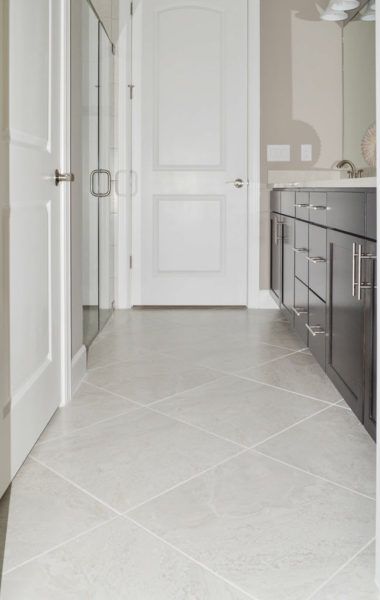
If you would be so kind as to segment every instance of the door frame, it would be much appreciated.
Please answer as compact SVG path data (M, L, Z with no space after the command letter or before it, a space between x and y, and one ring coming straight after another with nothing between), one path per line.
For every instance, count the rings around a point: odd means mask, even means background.
M260 249L261 196L260 125L260 93L256 93L260 88L260 0L247 0L248 16L248 131L247 139L248 149L248 175L250 183L248 190L247 230L248 239L247 298L247 307L252 308L273 308L275 305L268 290L260 289ZM123 200L123 209L119 213L117 277L118 283L116 297L116 306L120 309L127 309L132 307L132 290L133 280L140 277L132 278L128 257L132 255L132 239L136 225L132 211L131 192L129 190L128 206ZM132 150L132 140L127 136L120 135L120 156L131 158ZM129 97L129 90L125 84L125 80L120 76L119 95L121 101L120 106L128 107ZM130 163L124 160L124 164L120 164L119 173L130 173ZM122 72L129 73L129 68L120 51L120 64ZM144 0L135 0L135 11L137 5Z
M72 371L71 322L71 212L70 208L71 198L71 184L62 184L60 188L60 230L61 244L60 263L61 297L60 301L61 307L60 331L61 343L61 406L68 404L72 398L72 392L71 375ZM71 100L70 87L71 77L70 58L71 41L70 20L71 16L70 9L70 0L61 0L61 71L60 94L61 109L60 138L60 168L63 173L71 173L70 148L70 108Z

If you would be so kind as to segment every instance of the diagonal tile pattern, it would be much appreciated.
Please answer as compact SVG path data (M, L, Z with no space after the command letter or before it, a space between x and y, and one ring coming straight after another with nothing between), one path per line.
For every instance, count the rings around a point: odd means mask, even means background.
M150 600L285 600L379 600L373 584L375 447L312 356L303 347L277 310L164 309L117 311L93 345L89 354L89 371L71 405L57 411L0 506L0 541L5 540L5 563L0 600L80 600L84 598Z

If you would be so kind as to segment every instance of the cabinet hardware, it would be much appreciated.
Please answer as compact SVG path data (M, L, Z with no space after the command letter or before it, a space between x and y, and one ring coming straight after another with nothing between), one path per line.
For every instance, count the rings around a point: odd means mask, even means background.
M310 326L309 324L305 324L305 326L314 338L315 337L318 335L325 335L325 331L322 327L318 325L314 326Z
M376 260L376 256L371 254L367 254L363 253L363 247L360 243L358 246L358 252L356 255L358 263L358 270L357 291L357 300L361 302L362 296L362 291L368 289L373 289L372 283L362 282L362 260Z
M327 210L327 206L321 205L310 205L310 209L316 211L325 211Z
M356 278L356 260L358 256L356 243L354 241L352 248L352 297L356 297L356 289L357 285Z
M306 260L311 263L314 264L326 263L327 261L325 258L321 257L306 257Z
M308 253L309 250L306 248L294 248L296 247L292 248L293 252L298 253Z
M308 312L305 308L297 307L292 307L293 312L294 312L297 317L308 314Z
M278 245L278 241L277 216L273 216L272 219L272 231L274 244L277 246Z
M294 204L294 207L297 208L308 208L309 206L309 204L305 203L298 203Z

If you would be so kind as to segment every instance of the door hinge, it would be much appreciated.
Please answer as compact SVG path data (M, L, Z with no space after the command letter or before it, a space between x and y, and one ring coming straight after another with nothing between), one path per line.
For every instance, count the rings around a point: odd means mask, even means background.
M133 16L134 14L134 5L132 1L130 4L130 15Z
M133 267L133 258L134 257L130 256L129 261L130 269L134 268Z
M134 90L135 86L133 84L129 84L128 87L129 87L130 99L132 100L134 96Z

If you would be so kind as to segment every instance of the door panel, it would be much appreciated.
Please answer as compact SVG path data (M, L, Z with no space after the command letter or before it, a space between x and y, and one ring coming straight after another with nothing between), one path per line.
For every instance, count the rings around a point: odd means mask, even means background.
M357 283L358 271L356 258L353 254L354 248L358 248L359 244L365 245L363 239L329 230L328 235L329 267L328 324L327 372L348 403L359 418L363 420L364 359L364 300L357 300Z
M247 181L247 4L245 0L176 0L168 6L166 0L147 0L136 6L135 23L136 93L134 103L134 170L137 174L138 183L134 201L134 271L134 304L161 305L247 305L247 186L236 188L231 182L238 178Z
M272 213L271 218L271 289L278 304L281 305L282 301L282 249L283 247L281 238L279 231L282 226L281 224L282 218L277 213Z
M10 152L10 279L11 399L4 412L10 412L11 428L11 475L14 475L60 403L61 397L61 339L60 335L61 311L60 301L61 279L61 263L60 188L54 185L54 171L60 164L60 65L61 43L61 2L15 0L10 3L10 31L9 44L10 66L10 101L9 124Z
M282 231L283 243L283 298L282 300L283 304L289 312L289 318L293 321L294 293L294 264L295 260L294 253L294 230L295 222L293 218L285 217L283 219Z
M377 296L376 259L368 258L364 260L364 280L370 288L364 291L365 313L365 389L364 412L364 425L374 440L376 440L377 406L377 385L376 381L377 375L377 305L376 307ZM376 257L377 246L375 242L366 242L365 252L370 257Z

